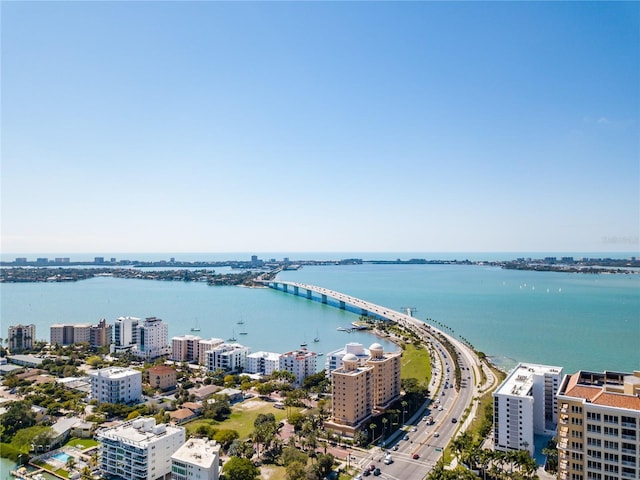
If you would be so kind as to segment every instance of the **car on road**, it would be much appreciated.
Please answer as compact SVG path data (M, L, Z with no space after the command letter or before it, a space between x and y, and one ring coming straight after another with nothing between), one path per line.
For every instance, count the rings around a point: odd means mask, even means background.
M409 440L409 436L407 435L406 434L403 438L405 441Z
M397 446L399 445L394 445L393 450L396 451L397 451L399 447Z
M365 477L371 476L369 475L371 474L369 470L365 470L366 471L363 471L362 475Z
M411 430L412 432L416 432L417 431L417 427L415 426L413 426Z
M456 423L457 421L457 420L455 417L451 419L451 423Z
M438 437L440 436L439 432L435 432L433 435L434 437Z
M419 459L419 454L415 453L414 453L412 457L414 459Z
M382 475L381 474L381 470L378 468L377 468L373 471L373 475L376 476Z

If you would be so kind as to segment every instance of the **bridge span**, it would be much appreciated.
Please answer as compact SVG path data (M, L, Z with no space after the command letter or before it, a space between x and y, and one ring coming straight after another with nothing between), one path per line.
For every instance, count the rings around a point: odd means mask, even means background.
M392 321L397 323L407 328L416 327L425 327L425 323L409 315L354 297L335 291L321 287L303 283L277 280L265 280L264 284L271 288L296 295L305 297L311 300L319 301L324 304L329 304L329 299L333 300L338 308L343 309L349 308L362 316L370 316Z

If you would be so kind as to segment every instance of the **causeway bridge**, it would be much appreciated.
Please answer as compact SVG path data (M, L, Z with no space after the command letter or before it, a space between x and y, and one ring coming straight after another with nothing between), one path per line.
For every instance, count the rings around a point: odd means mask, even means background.
M335 306L341 309L353 311L361 315L393 321L407 328L416 327L422 327L427 324L409 315L354 297L335 291L321 287L303 283L277 280L264 280L263 283L269 287L283 292L305 297L308 299Z

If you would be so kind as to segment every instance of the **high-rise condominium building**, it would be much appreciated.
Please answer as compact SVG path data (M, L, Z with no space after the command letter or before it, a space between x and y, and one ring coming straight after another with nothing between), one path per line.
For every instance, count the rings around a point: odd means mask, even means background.
M172 455L185 443L185 428L163 424L155 425L155 418L140 418L120 425L100 431L95 437L99 443L100 459L100 468L103 478L110 478L126 480L152 480L169 478L171 471Z
M346 344L344 348L329 352L326 355L325 371L328 378L331 378L331 372L336 369L341 368L342 364L342 360L345 355L350 354L354 355L363 362L367 360L370 356L369 350L364 348L364 347L361 343L351 342Z
M267 376L275 371L280 370L280 360L281 354L273 352L258 351L247 355L245 368L244 372L251 374L258 374Z
M136 344L138 339L138 326L140 319L136 317L127 316L123 317L120 317L115 320L114 327L114 351L117 352L132 350Z
M342 359L342 367L334 370L332 374L332 415L330 423L345 427L340 430L346 434L353 434L361 423L370 417L373 409L373 367L368 365L362 366L355 355L347 354Z
M170 355L171 349L168 343L168 324L155 317L147 317L143 323L138 325L137 341L133 353L139 358L150 360L166 355Z
M82 323L80 324L55 324L50 326L50 341L51 345L56 345L65 346L72 345L75 343L89 343L91 335L91 323Z
M499 451L520 450L527 450L532 456L535 450L534 435L554 435L557 424L557 407L556 396L562 376L562 367L520 363L507 377L493 394L494 402L494 448Z
M191 362L197 359L197 351L198 343L201 339L201 337L194 335L184 335L171 338L171 343L172 347L171 352L171 360L182 362Z
M212 371L221 370L230 373L234 373L243 371L246 364L246 358L249 352L249 348L236 343L232 344L224 343L211 350L206 351L206 367L208 371Z
M90 346L94 348L102 347L110 345L112 343L113 331L113 325L107 324L105 319L101 319L99 323L90 327Z
M171 476L172 480L218 480L220 471L219 465L220 449L220 445L215 442L200 438L190 438L187 442L178 449L171 457L172 464L171 469Z
M640 479L640 370L632 373L580 371L573 375L568 375L563 378L557 397L559 409L558 442L558 479L563 480L613 480Z
M109 367L93 371L89 371L89 375L91 382L91 397L101 403L121 403L138 402L142 396L142 372L131 368L113 367Z
M10 353L18 353L27 350L32 350L35 339L35 330L36 328L34 324L28 325L20 325L10 326L8 329L8 345Z
M347 435L353 435L373 413L385 411L394 401L400 398L400 352L385 353L381 345L375 343L369 348L370 354L369 358L365 360L352 353L345 354L342 358L342 366L332 371L331 375L332 381L333 406L332 417L329 423L330 428L338 430Z
M300 386L306 377L316 373L316 365L317 353L302 349L283 353L280 358L280 370L292 373L296 377L295 384Z

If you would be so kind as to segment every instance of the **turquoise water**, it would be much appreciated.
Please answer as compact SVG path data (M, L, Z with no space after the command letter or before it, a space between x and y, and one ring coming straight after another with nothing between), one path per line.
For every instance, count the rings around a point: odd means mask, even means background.
M52 459L53 458L60 461L64 463L66 463L70 456L69 454L63 452L59 452L54 455L52 455Z
M314 284L353 295L390 308L415 307L415 317L445 324L488 355L504 359L506 365L522 361L563 366L569 372L583 369L627 371L640 368L640 275L596 275L504 270L496 267L457 265L364 265L350 266L306 266L299 270L282 272L278 278ZM295 349L305 340L313 350L325 352L342 347L348 341L358 341L367 345L375 340L370 334L360 332L348 334L335 330L358 318L354 314L271 289L251 289L235 287L210 287L204 284L120 279L102 277L79 282L42 284L2 284L0 312L3 331L11 324L35 323L37 339L49 339L49 325L61 322L95 322L104 317L110 322L119 316L158 317L168 322L170 336L185 334L197 323L202 337L228 338L233 334L253 350L284 351ZM312 341L317 334L322 340L317 344ZM239 337L242 326L249 333Z

